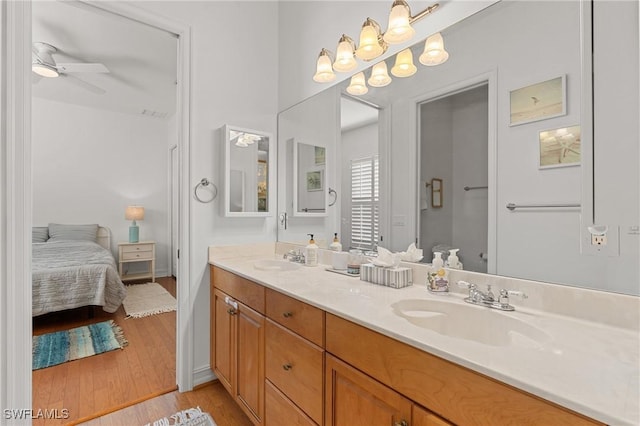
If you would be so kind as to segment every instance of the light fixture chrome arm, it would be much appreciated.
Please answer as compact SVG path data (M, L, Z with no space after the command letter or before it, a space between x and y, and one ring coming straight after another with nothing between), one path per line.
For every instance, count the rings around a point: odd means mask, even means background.
M409 19L410 23L413 23L419 20L432 13L439 7L439 3L435 3L422 11L413 16L412 15Z

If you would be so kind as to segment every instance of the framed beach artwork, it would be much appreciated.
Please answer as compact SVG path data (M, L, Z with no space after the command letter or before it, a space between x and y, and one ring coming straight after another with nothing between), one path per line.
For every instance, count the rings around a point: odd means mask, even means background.
M510 126L514 126L564 115L566 114L566 76L564 75L558 77L510 91Z
M326 162L326 149L325 147L315 146L315 153L314 151L315 156L314 161L315 161L315 165L324 165Z
M318 170L316 171L310 171L306 173L306 183L308 192L317 191L323 191L323 170Z
M552 129L539 132L539 165L540 169L573 166L580 165L581 159L581 129L578 125L574 126Z

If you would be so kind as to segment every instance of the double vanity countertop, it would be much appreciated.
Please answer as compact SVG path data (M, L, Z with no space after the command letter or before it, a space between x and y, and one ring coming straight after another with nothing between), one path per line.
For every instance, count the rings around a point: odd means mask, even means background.
M330 266L324 264L287 271L258 270L255 266L256 261L267 259L282 259L282 255L275 255L274 243L242 246L209 247L209 260L211 264L251 280L417 348L498 380L610 425L640 425L640 335L634 314L629 325L614 325L531 308L514 298L511 302L517 309L512 312L504 312L464 303L464 293L456 291L444 294L431 294L414 267L414 284L399 290L362 281L356 277L345 276L324 270ZM411 306L430 306L458 306L448 315L473 314L468 317L469 325L479 329L469 335L447 335L446 327L439 332L421 325L421 313ZM602 293L575 289L574 300L559 301L568 304L584 304L585 310L590 308L589 294ZM607 298L619 298L620 308L638 309L640 299L630 296L605 294ZM501 324L521 325L532 333L495 329ZM464 324L465 318L449 318L443 320ZM480 323L488 318L486 331ZM491 338L498 333L505 338Z

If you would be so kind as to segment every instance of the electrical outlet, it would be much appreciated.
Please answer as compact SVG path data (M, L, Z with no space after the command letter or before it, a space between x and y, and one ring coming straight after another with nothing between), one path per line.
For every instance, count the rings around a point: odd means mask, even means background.
M606 234L598 235L591 234L591 243L592 245L605 246L607 245L607 238Z

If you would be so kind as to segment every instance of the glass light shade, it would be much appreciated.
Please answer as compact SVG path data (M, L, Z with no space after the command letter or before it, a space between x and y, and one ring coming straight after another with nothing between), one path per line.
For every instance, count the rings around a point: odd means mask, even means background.
M448 59L449 55L444 48L444 42L440 33L437 33L427 38L423 52L419 58L420 63L429 66L435 66L444 63Z
M128 220L143 220L144 218L144 207L140 206L128 206L125 211L125 219Z
M354 57L354 47L353 40L348 37L343 35L340 40L337 50L336 59L333 64L333 70L340 72L347 72L351 71L357 67L357 63Z
M351 77L350 85L346 89L349 94L356 95L362 95L367 93L368 89L366 85L364 73L360 72Z
M320 54L317 61L316 70L313 80L320 83L324 83L333 81L336 77L334 72L332 68L331 59L327 51L323 49Z
M51 78L58 77L59 74L56 68L47 64L41 63L32 63L32 71L41 76Z
M369 85L375 87L382 87L386 86L391 83L392 80L387 71L387 66L385 61L382 61L373 66L371 76L368 80Z
M396 0L394 3L389 16L388 28L383 37L384 41L390 44L398 44L409 40L414 36L415 32L410 23L410 10L408 4L402 0Z
M397 53L396 58L395 65L392 67L391 72L394 76L399 77L408 77L414 74L417 70L416 66L413 63L413 57L412 52L409 48Z
M381 44L379 38L379 32L374 25L374 24L367 21L361 30L358 49L356 51L356 56L361 59L367 61L375 59L384 53L384 48Z

